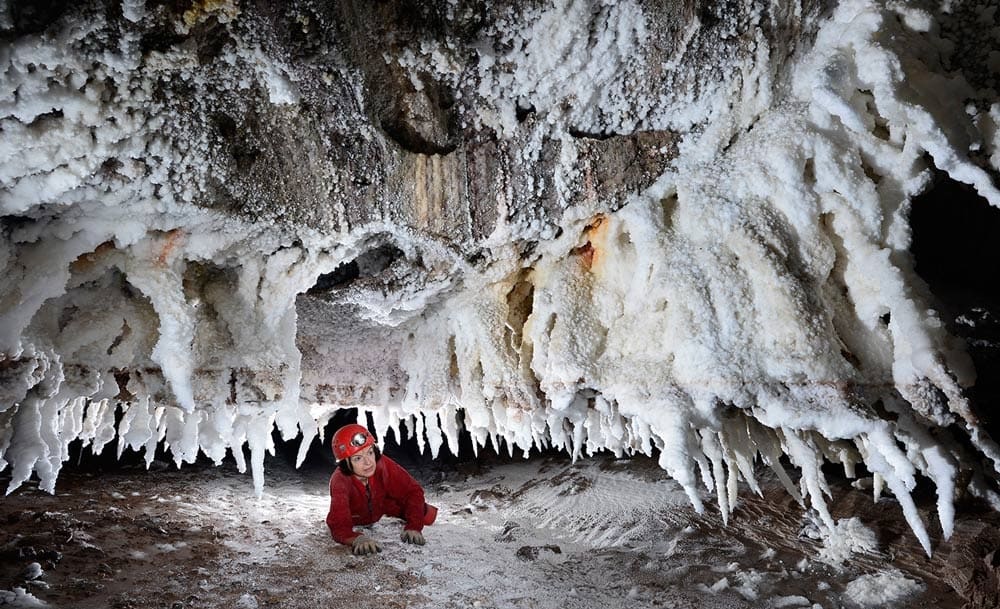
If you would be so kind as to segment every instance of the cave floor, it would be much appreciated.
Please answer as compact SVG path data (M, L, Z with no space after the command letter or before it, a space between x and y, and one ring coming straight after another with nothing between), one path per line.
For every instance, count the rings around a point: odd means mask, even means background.
M425 530L427 546L408 546L399 541L400 522L383 519L370 530L385 550L376 556L356 557L330 540L325 524L328 470L322 466L296 470L280 459L269 459L264 495L256 499L249 474L239 474L231 464L99 473L64 470L53 496L27 484L0 501L0 585L0 605L29 606L36 598L58 608L338 608L397 607L590 609L608 607L738 608L743 607L935 607L989 606L997 575L986 554L1000 529L994 513L961 514L952 542L942 542L932 525L935 558L926 559L890 496L874 505L870 495L844 484L834 487L833 515L839 520L855 516L878 536L878 546L836 556L851 543L827 544L817 537L815 522L770 478L762 479L763 499L742 488L740 503L725 527L713 507L698 516L682 492L650 459L600 457L573 462L557 456L530 460L455 466L447 471L432 462L410 466L440 510L438 522Z

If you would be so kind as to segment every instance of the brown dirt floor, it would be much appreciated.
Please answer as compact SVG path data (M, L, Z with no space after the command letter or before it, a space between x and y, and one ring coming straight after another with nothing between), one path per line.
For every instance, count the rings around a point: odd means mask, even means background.
M444 532L424 549L391 542L378 560L359 559L331 541L324 526L327 472L318 467L299 472L276 460L268 464L268 488L262 501L253 497L250 477L227 464L97 472L68 469L60 475L55 496L41 492L30 482L0 501L0 590L22 587L53 607L80 609L295 608L318 607L342 608L431 606L426 591L437 585L428 581L426 552L449 552ZM775 484L766 484L763 499L743 490L739 506L725 528L713 509L700 516L689 508L663 511L656 525L664 531L685 531L675 552L684 562L669 564L663 554L610 546L576 554L567 546L517 541L519 523L509 523L493 538L508 560L551 569L550 585L585 588L589 569L625 589L648 591L648 605L636 602L625 606L698 606L698 595L683 588L719 578L707 572L737 557L743 570L773 571L786 564L790 574L781 582L783 595L814 594L821 583L891 566L925 583L926 590L906 607L987 609L1000 606L997 566L1000 560L1000 516L974 503L961 504L954 537L944 542L933 524L934 558L926 558L891 498L873 504L870 495L844 484L835 485L831 510L835 518L858 517L879 535L879 551L853 555L847 576L821 567L797 575L793 566L815 555L822 543L804 533L802 509ZM425 471L418 473L432 497L437 493L444 516L454 522L514 502L534 488L536 480L514 493L492 484L488 466L473 471ZM553 463L547 482L567 496L586 491L589 479L566 460ZM656 481L665 476L649 459L607 460L603 470L629 469L629 475ZM489 598L475 600L469 590L444 591L447 606L492 606ZM544 607L537 590L518 601L514 596L496 606ZM735 595L719 598L718 607L753 607ZM45 573L33 580L26 571L35 562ZM837 606L831 591L824 608ZM563 561L552 565L544 562L547 556Z

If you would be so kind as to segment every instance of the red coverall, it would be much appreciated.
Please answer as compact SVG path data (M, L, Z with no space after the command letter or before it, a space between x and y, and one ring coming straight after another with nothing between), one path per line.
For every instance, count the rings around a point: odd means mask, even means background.
M424 491L417 481L402 467L383 454L377 462L375 471L365 484L357 476L345 474L338 468L330 478L331 504L326 520L334 541L349 545L362 534L354 530L354 526L372 524L385 515L401 518L406 521L404 529L422 531L425 520L425 504Z

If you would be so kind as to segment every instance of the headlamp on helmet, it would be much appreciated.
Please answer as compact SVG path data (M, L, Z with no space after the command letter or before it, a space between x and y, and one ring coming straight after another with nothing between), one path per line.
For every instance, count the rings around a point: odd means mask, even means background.
M347 459L370 446L375 445L375 439L364 426L357 424L350 424L341 428L334 434L332 442L332 448L335 459L339 461Z

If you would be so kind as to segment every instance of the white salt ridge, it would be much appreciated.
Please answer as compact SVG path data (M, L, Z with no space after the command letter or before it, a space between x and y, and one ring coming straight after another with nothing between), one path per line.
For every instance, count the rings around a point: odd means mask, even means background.
M540 237L549 229L531 222L497 227L495 265L481 274L432 241L379 223L341 235L287 234L276 227L250 227L188 204L204 186L202 141L177 145L160 133L162 108L150 100L151 79L182 56L140 58L132 32L97 71L132 88L109 102L78 44L93 29L69 28L52 39L28 37L0 50L0 121L6 137L0 142L0 212L41 217L0 243L0 268L15 297L0 300L0 349L12 363L0 411L10 422L0 430L0 466L12 468L11 492L35 473L49 492L76 437L97 452L118 435L118 449L144 450L148 466L161 441L179 466L203 453L219 463L230 450L242 472L249 462L258 495L274 427L287 439L303 436L298 460L338 407L357 407L371 415L378 435L414 436L436 456L443 446L458 450L459 421L480 446L560 448L577 457L607 449L617 455L659 452L660 465L679 482L696 510L703 511L703 488L714 493L724 521L737 506L740 481L758 493L753 466L758 458L773 469L793 497L814 509L831 533L841 527L829 515L823 461L868 465L876 498L886 484L928 554L932 543L909 495L921 474L938 486L938 516L946 536L953 530L955 480L962 454L945 427L962 424L981 453L998 464L1000 452L969 413L962 389L972 381L971 366L914 287L920 285L909 256L908 203L930 180L923 155L1000 206L1000 198L987 173L966 159L971 146L997 150L998 106L986 116L968 116L958 95L939 100L936 90L966 90L911 58L912 45L933 45L933 35L909 32L881 2L851 1L838 7L798 66L787 98L774 103L767 62L759 57L743 76L759 88L741 95L729 119L688 132L674 167L618 212L597 217L585 209L567 211L560 236L541 243L529 270L500 241L515 235ZM718 114L727 97L680 106L630 99L623 79L649 33L637 4L622 1L591 13L588 3L565 1L532 13L526 26L495 33L515 50L496 58L487 44L480 52L481 123L509 136L518 97L534 106L553 126L629 132L639 125L692 124ZM302 357L296 344L296 295L371 246L370 236L383 233L440 273L380 298L360 293L354 303L368 321L407 335L396 362L404 387L384 383L342 404L310 403L302 398ZM255 47L226 51L263 81L273 104L294 104L297 98L287 70ZM559 188L571 189L578 178L575 152L564 140ZM82 289L89 281L115 286L126 281L140 298ZM92 176L111 157L123 164L109 185ZM185 291L185 278L211 277L197 297ZM884 421L869 407L877 398L898 417ZM904 22L924 26L928 15L901 8ZM440 49L426 49L435 67L451 70ZM996 502L995 492L974 477L972 491ZM778 460L782 454L800 471L797 485ZM140 3L122 10L132 23L144 19ZM120 389L112 370L136 370ZM26 126L55 109L64 116ZM337 385L338 368L332 364L325 382ZM577 35L598 25L594 39ZM590 249L589 261L572 252Z
M792 595L790 596L779 596L773 597L768 600L768 606L774 608L799 607L811 607L812 603L807 598L797 595Z

